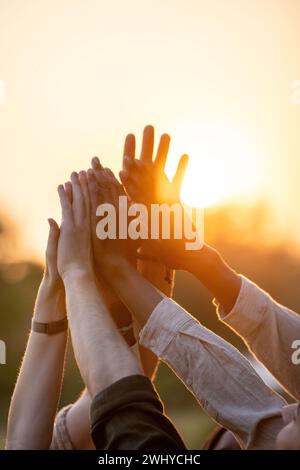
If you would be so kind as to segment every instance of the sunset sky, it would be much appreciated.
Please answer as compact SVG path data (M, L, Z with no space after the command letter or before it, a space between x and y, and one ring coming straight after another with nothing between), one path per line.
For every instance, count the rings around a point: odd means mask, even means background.
M169 132L174 137L167 169L171 175L180 153L190 153L191 162L182 195L188 202L196 204L221 202L229 196L241 197L244 192L252 199L264 198L273 204L275 227L300 240L300 105L291 104L292 83L300 77L300 0L126 0L0 0L0 78L6 86L6 102L0 105L0 195L1 211L18 223L22 244L22 256L39 258L43 250L47 231L47 217L51 216L60 219L56 186L67 180L71 171L88 167L90 158L96 154L115 171L120 170L123 141L127 132L137 133L140 138L144 125L153 124L159 132Z

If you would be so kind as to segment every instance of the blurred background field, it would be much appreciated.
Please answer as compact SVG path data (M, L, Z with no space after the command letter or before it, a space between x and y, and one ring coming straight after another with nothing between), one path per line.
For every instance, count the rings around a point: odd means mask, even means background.
M266 289L279 301L300 312L299 282L300 232L299 204L300 144L299 134L300 106L293 98L294 84L300 82L300 4L299 0L125 0L0 0L0 205L0 339L7 344L7 365L0 365L0 433L3 447L8 406L27 339L35 296L42 274L42 258L48 230L47 217L60 217L56 186L68 179L72 170L87 169L91 157L96 155L117 174L121 167L123 139L128 132L136 133L138 157L143 125L154 124L157 135L167 131L172 137L166 172L171 177L181 154L189 153L190 161L181 195L183 202L206 208L205 223L205 240L221 251L231 265ZM194 399L173 374L162 364L155 382L168 410L189 447L199 448L214 425L201 411ZM210 296L194 278L182 272L177 274L175 298L204 324L243 350L243 342L217 321ZM82 385L70 351L61 402L66 403L76 399Z
M299 283L299 256L296 248L284 243L273 243L266 233L269 217L268 208L264 206L241 207L221 206L206 210L206 239L219 249L232 266L238 271L248 276L270 292L277 300L300 312ZM7 365L0 365L0 391L1 447L4 443L6 422L10 396L13 389L28 335L35 295L42 275L42 266L34 263L12 263L7 261L10 250L16 249L19 240L12 224L3 218L0 239L0 253L2 261L0 267L0 336L7 344ZM159 369L156 381L157 388L165 404L166 411L173 420L189 448L199 449L215 425L202 411L192 396L168 367L162 364ZM175 299L186 308L205 325L231 342L245 353L245 349L241 340L228 329L217 321L215 311L210 296L197 280L187 273L178 272L176 278ZM82 383L70 349L69 353L61 400L61 405L74 401L82 388Z

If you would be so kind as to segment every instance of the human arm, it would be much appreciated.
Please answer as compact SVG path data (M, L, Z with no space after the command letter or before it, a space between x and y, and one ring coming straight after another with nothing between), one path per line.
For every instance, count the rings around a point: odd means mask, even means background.
M89 190L93 208L91 215L92 238L94 262L96 267L95 271L100 283L106 286L108 305L112 304L114 308L110 310L116 324L120 327L129 323L132 318L130 313L113 291L105 279L102 273L101 262L102 254L100 249L96 232L96 227L98 219L96 215L96 209L102 200L99 188L107 192L111 189L121 196L125 196L124 190L113 174L109 169L103 167L97 157L92 158L92 170L88 170L89 180ZM137 266L138 271L158 289L171 298L174 285L174 271L167 269L165 265L156 260L151 259L147 254L140 253L137 260L136 255L137 243L127 238L123 245L126 252L126 256L133 265ZM149 378L153 380L158 362L156 357L152 352L143 347L139 346L140 357L144 371ZM131 144L126 141L124 149L124 155L130 155L133 150ZM134 319L133 328L136 336L141 328Z
M282 425L280 413L284 403L278 396L267 387L256 373L247 360L230 345L203 327L172 301L167 299L139 274L122 253L122 240L98 240L102 250L102 261L103 271L117 295L132 313L140 325L146 325L146 332L155 312L156 326L154 335L141 333L141 343L149 348L170 365L193 392L204 408L217 422L233 432L244 448L272 448L275 444L275 436ZM191 322L196 330L194 336L178 329ZM207 385L207 373L210 369L215 371ZM169 355L164 354L170 342L173 346ZM113 204L117 202L113 197L105 201ZM226 389L220 392L220 387L224 382ZM236 374L240 378L236 384ZM220 356L220 363L215 357ZM172 312L167 315L168 308ZM185 370L180 366L185 364ZM197 389L194 385L193 379L197 385ZM163 305L169 306L166 310ZM247 421L245 415L250 417ZM146 334L147 340L143 340ZM223 380L226 375L227 381Z
M150 381L143 376L138 361L118 331L109 313L95 282L92 263L89 215L89 197L86 184L86 176L84 172L79 175L72 173L73 201L71 205L62 186L58 187L63 215L58 250L58 268L65 286L70 327L75 355L80 370L90 396L93 400L91 406L91 426L93 441L97 449L116 449L184 448L183 444L176 432L170 433L171 424L163 414L161 405ZM119 383L127 383L126 393L120 392ZM137 381L143 386L140 395ZM128 422L132 422L132 428L128 428ZM129 448L128 436L131 436Z
M85 389L80 397L72 404L62 409L58 414L56 418L52 446L52 448L67 449L74 449L93 448L93 444L89 433L90 425L90 414L91 398ZM96 225L95 219L96 215L94 210L91 215L92 240L94 269L97 284L103 295L105 303L114 321L118 328L123 328L132 323L132 326L123 336L129 346L133 345L140 329L136 323L132 321L132 315L115 294L101 273L101 268L98 259L99 254L97 248ZM166 270L161 264L143 259L138 259L139 270L160 288L170 295L172 290L173 285L169 282L165 280ZM139 355L144 372L151 379L153 379L158 363L157 357L148 349L136 344L132 349ZM108 171L101 166L98 158L94 158L92 162L94 173L99 179L103 186L105 178L110 180L112 176ZM98 183L95 177L91 188L91 199L97 197L96 192ZM67 195L70 203L72 203L72 194L71 187L68 185ZM96 200L94 206L101 202ZM81 423L80 427L77 423Z
M184 244L180 240L176 243L172 240L164 240L157 243L152 243L151 249L160 259L165 260L171 267L175 265L195 275L210 292L216 300L220 319L242 337L251 351L270 371L293 396L299 399L300 382L299 364L292 362L293 349L299 343L300 319L298 315L274 301L271 297L252 283L239 275L227 264L219 253L205 243L201 250L191 251L186 250ZM148 155L145 163L134 159L134 154L129 151L130 157L124 160L123 183L132 198L146 203L148 199L143 195L151 195L151 202L167 202L168 199L159 193L160 185L164 186L164 175L161 163L165 163L167 151L166 144L163 158L156 157L155 163L151 163L152 157L154 136L153 129L146 128L144 132L142 151ZM130 134L127 139L129 150L132 145L133 138ZM162 136L161 141L166 138ZM157 158L160 164L156 163Z
M13 394L9 411L6 449L48 449L51 442L54 420L59 400L63 375L65 353L67 340L67 330L53 335L44 334L31 331L29 337L26 350ZM66 315L64 289L57 270L57 246L59 235L59 229L56 223L50 218L50 229L46 253L46 269L41 283L36 301L33 319L38 322L45 323L50 323L64 319Z
M188 161L187 155L182 155L173 180L169 181L164 171L169 149L170 138L166 133L161 136L156 155L153 158L154 138L154 130L152 126L147 126L144 130L140 159L135 159L135 135L129 134L125 141L123 163L123 169L120 173L121 180L130 198L134 201L141 202L150 207L150 204L156 204L180 202L180 191ZM199 250L186 250L185 239L175 240L171 235L169 240L148 240L144 242L143 247L145 253L150 253L154 259L158 259L171 269L175 267L192 272L207 287L223 306L226 311L230 311L236 301L241 285L240 277L227 264L216 250L206 244Z
M241 336L252 353L273 375L292 396L299 400L300 396L300 365L293 358L294 349L296 344L300 344L300 317L293 311L279 304L268 294L246 278L241 275L241 288L236 301L234 305L230 311L224 309L221 303L216 302L219 319Z
M106 306L103 296L96 283L93 268L91 238L89 214L89 198L85 172L81 172L79 176L74 172L71 177L72 183L73 199L71 204L62 185L58 188L62 210L62 221L58 246L58 269L64 284L66 293L66 301L72 339L75 355L80 371L89 393L92 398L103 389L120 379L129 375L139 373L140 369L136 359L128 348L125 341L117 330ZM103 358L100 362L99 357Z
M138 274L132 268L128 266L115 274L114 287L133 314L138 316L140 322L144 321L146 325L141 334L140 341L171 367L196 397L205 411L219 424L232 431L243 448L256 449L269 449L274 448L276 435L282 429L281 410L285 403L279 396L268 388L254 370L250 364L236 349L214 334L206 329L186 312L169 299L159 300L156 291L149 292L154 287L144 284L148 281L137 278ZM135 285L136 289L134 293L130 292L129 285ZM136 297L140 297L140 303Z

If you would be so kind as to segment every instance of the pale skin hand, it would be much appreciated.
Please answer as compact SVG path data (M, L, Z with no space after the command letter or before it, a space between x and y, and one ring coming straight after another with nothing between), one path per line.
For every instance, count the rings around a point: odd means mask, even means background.
M88 393L85 389L82 394L69 411L67 415L67 426L70 437L73 444L76 449L94 449L93 443L90 437L90 422L89 413L91 400ZM106 304L117 326L120 327L127 325L131 320L131 315L128 310L122 303L105 280L101 274L101 269L95 269L95 274L100 288L103 293ZM138 259L138 270L154 285L168 296L172 296L172 285L165 280L166 272L165 266L155 262ZM112 174L104 169L100 164L99 160L95 157L92 161L93 172L96 178L92 177L90 189L94 207L95 207L101 202L97 198L97 194L98 178L103 187L103 178L107 178L111 179ZM153 380L158 363L157 357L149 350L139 345L140 360L145 374ZM100 265L97 261L99 255L98 242L96 235L96 212L91 210L92 243L95 266ZM65 190L70 203L72 204L72 184L69 182L65 184ZM124 337L128 344L131 345L133 341L133 331L129 331ZM137 338L140 328L134 320L133 329Z
M89 189L92 207L91 223L92 229L93 251L96 266L100 267L102 255L101 250L101 245L96 235L96 226L98 219L96 216L96 209L108 192L113 191L115 200L120 195L125 196L124 190L110 170L102 166L97 156L92 159L92 169L88 170L88 175ZM172 295L174 272L167 271L165 265L145 259L142 253L138 260L137 265L138 271L156 287L167 296L171 297ZM113 304L119 303L119 308L114 310L118 315L112 315L118 326L123 326L122 323L128 324L131 318L131 315L101 275L101 267L95 271L101 276L101 284L106 286L106 290L107 296ZM158 362L156 356L146 348L139 346L141 361L146 374L153 380ZM132 265L136 265L136 252L137 244L129 239L122 243L126 257ZM134 326L135 335L137 338L140 328L135 321ZM124 152L124 156L128 151L130 154L130 149L125 143ZM164 149L164 145L161 145L160 157L162 157ZM140 158L145 158L142 153ZM144 150L147 151L146 145ZM103 191L103 195L99 194Z
M147 126L144 131L141 156L140 160L135 160L135 138L131 133L127 136L124 149L123 170L120 174L121 180L128 194L133 200L147 204L152 203L170 203L179 201L180 189L187 163L187 156L182 156L173 183L169 182L164 172L164 168L167 157L170 139L165 133L161 138L156 158L152 163L154 140L154 130L151 126ZM143 247L146 253L154 255L171 268L182 269L190 272L196 276L220 303L227 313L233 308L240 290L241 282L240 278L234 270L230 268L213 248L205 244L201 250L189 251L185 249L185 240L171 240L147 241Z
M89 417L91 403L91 399L86 389L84 389L81 395L72 406L68 412L66 419L66 424L71 441L75 449L82 449L93 450L94 446L90 434L90 415ZM110 287L106 284L104 285L101 278L97 274L99 273L95 272L96 276L100 289L101 287L107 306L111 307L115 300L112 295L109 295ZM65 192L71 206L73 203L72 184L69 180L64 186ZM124 319L122 318L118 326L122 326L122 322ZM129 341L133 341L131 337Z
M93 206L91 219L93 248L95 263L96 268L101 265L101 246L96 235L96 225L98 221L95 211L97 207L105 196L99 196L99 190L109 191L109 185L115 186L117 192L116 197L120 195L124 196L125 192L114 176L111 170L102 167L102 166L97 156L92 159L92 169L88 169L89 190ZM172 286L166 279L166 274L173 278L173 273L166 273L166 268L162 263L154 262L146 255L142 254L138 256L137 265L139 271L155 285L168 296L172 296ZM138 244L128 239L125 243L127 253L126 256L133 265L136 265L136 251ZM106 282L106 288L110 291L109 294L113 301L116 301L116 296ZM105 281L101 275L101 269L96 269L96 275L99 272L101 283ZM124 155L128 150L125 143Z
M77 173L73 172L71 176L72 188L72 205L63 185L58 186L58 191L62 212L62 220L60 230L60 235L58 245L58 259L57 266L60 275L65 285L65 279L69 274L73 274L78 271L93 277L92 253L91 237L89 219L89 201L87 192L87 188L84 181L85 176L83 171L79 180Z
M22 364L10 405L6 449L48 449L52 440L53 426L60 395L63 374L67 337L67 331L53 335L49 335L32 332L30 334ZM64 288L57 269L57 247L59 235L59 228L54 220L49 219L50 228L46 253L46 265L44 274L37 297L34 312L34 320L46 323L60 320L66 317Z
M131 264L126 251L126 240L120 240L118 239L112 240L108 238L104 240L98 239L99 253L98 263L106 280L112 287L118 296L126 306L133 314L139 325L143 326L154 308L163 297L151 284L139 275L135 268ZM95 193L94 184L95 175L89 171L87 175L89 191L91 198L91 210L96 212L97 205L99 200L114 205L118 211L118 199L119 193L113 185L108 185L103 191L103 186L98 186L97 193L97 197L92 197ZM132 278L138 282L138 286L134 283L128 281L129 277L127 273L132 274ZM142 287L141 295L136 296L135 292L139 291L139 287ZM131 292L124 296L125 286ZM143 289L147 295L144 300ZM134 292L131 286L135 286Z
M98 393L121 378L136 374L141 374L141 370L137 360L116 328L107 308L103 297L96 283L93 269L92 246L90 227L90 204L85 171L78 176L75 172L71 175L73 200L71 204L64 188L61 184L58 189L62 211L62 220L58 250L58 269L64 283L66 294L67 307L74 350L78 366L89 393L92 398Z

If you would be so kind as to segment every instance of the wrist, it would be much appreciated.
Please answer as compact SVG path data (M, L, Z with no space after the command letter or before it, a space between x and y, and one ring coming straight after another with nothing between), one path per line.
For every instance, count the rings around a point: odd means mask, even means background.
M81 282L85 281L90 282L95 282L95 276L92 270L88 268L84 268L74 267L67 270L63 273L62 274L62 279L65 287L66 289L67 285L72 284L77 282Z
M184 264L184 269L199 278L200 280L207 275L219 270L222 265L222 259L219 253L214 249L208 245L204 244L200 250L194 251L188 251Z
M230 312L235 303L239 293L241 285L241 277L228 265L217 251L207 245L204 245L203 249L195 256L189 267L189 271L196 276L205 287L206 287L222 306L225 312Z
M65 292L62 284L58 286L47 280L43 279L39 289L35 305L34 314L34 320L41 322L51 322L58 321L66 317L65 296Z

